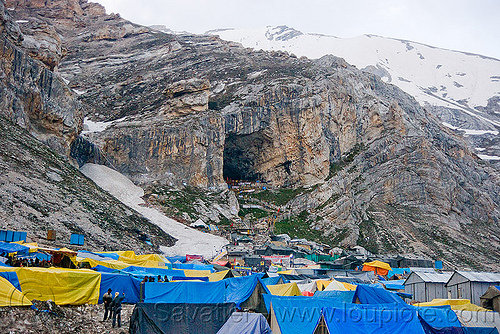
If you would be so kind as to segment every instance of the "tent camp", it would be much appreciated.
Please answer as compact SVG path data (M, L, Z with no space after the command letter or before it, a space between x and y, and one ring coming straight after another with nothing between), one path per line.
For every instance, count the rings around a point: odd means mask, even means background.
M363 266L362 270L365 271L373 271L375 274L380 275L384 275L382 276L388 275L388 272L392 269L389 264L386 263L381 261L375 260L376 261L367 262L363 264Z
M6 279L0 276L0 307L11 306L31 306L32 304L28 298L27 298Z
M101 277L100 286L99 299L99 303L102 303L102 298L105 292L106 293L108 289L112 289L112 293L118 292L120 293L125 293L124 303L134 304L140 301L140 284L141 280L132 276L112 273L100 273Z
M158 334L181 333L204 334L216 334L229 319L235 308L233 303L198 304L188 303L157 303L153 304L145 303L137 303L135 307L130 320L129 333L134 334Z
M218 330L217 334L272 334L271 328L269 326L266 319L262 314L258 313L238 312L234 312L219 331Z
M481 302L481 306L484 308L496 311L496 312L500 312L500 286L490 286L486 292L480 297Z
M447 298L447 290L445 286L453 273L438 273L416 272L412 272L404 282L404 288L405 292L411 294L414 300L421 302L427 302L436 299L440 299Z

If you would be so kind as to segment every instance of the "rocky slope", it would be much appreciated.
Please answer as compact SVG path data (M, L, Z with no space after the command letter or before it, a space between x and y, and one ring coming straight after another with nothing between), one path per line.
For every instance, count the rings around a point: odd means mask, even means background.
M364 35L351 38L340 38L333 36L303 33L287 26L267 26L267 27L248 29L223 29L210 31L206 34L219 36L223 39L240 43L244 46L256 49L287 51L299 56L318 58L330 54L340 57L364 71L378 75L383 81L394 84L416 98L419 103L426 107L446 125L464 136L470 148L476 151L482 159L496 162L500 161L499 131L500 123L499 113L500 89L500 60L476 54L443 49L415 42L372 35ZM166 29L156 25L156 29Z
M51 70L53 63L45 63L30 56L32 52L24 46L25 37L4 7L4 3L0 1L0 37L1 43L0 64L1 77L0 84L0 229L28 231L28 239L43 245L63 247L68 246L71 232L85 234L85 247L98 250L109 249L133 249L137 251L158 251L160 245L171 245L175 240L137 213L129 209L89 180L69 163L70 145L75 139L82 126L82 109L75 96L58 75ZM48 229L56 229L57 241L46 241ZM53 27L41 21L42 25L53 31ZM152 245L145 242L151 236Z
M88 111L85 151L74 150L74 156L82 163L97 159L91 152L99 152L99 158L143 186L181 188L188 185L214 191L226 187L225 178L267 181L274 189L271 193L279 197L282 189L293 187L295 196L282 207L287 214L302 217L308 226L336 244L346 245L361 244L380 252L412 252L443 259L450 265L498 268L499 250L500 184L497 171L470 152L463 139L444 127L412 98L401 90L380 80L379 76L361 72L341 59L329 56L313 61L280 52L253 51L212 36L170 35L132 24L116 15L105 15L82 0L70 2L78 7L69 17L63 10L57 15L47 8L40 8L28 2L9 1L18 20L29 20L33 16L51 25L59 34L67 53L57 68ZM51 1L61 7L68 2Z

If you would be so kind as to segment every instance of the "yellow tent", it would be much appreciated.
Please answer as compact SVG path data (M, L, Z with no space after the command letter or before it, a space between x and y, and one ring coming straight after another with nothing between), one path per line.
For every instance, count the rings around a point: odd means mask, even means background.
M121 270L130 266L132 265L118 260L103 260L105 261L96 260L89 258L83 258L77 257L75 261L79 264L85 263L89 263L91 268L93 268L99 265L112 269L117 270Z
M388 271L392 270L392 269L389 264L381 261L375 260L376 261L368 262L363 264L363 271L373 271L376 273L374 274L387 275Z
M295 282L291 282L293 283L282 284L272 285L267 286L267 287L272 295L287 296L302 296L302 294L299 288Z
M471 304L470 300L466 299L434 299L430 302L418 303L414 304L414 306L419 306L423 307L432 306L437 306L450 305L451 309L459 311L459 310L464 311L490 311L490 310L480 307L474 304Z
M317 288L320 291L322 291L333 281L329 280L316 280Z
M91 270L78 269L80 270L56 268L47 268L24 267L20 268L15 268L23 294L30 300L52 300L59 305L69 305L94 304L98 304L101 274Z
M134 265L132 266L151 267L166 267L170 262L162 255L156 254L152 254L136 255L134 251L117 251L113 252L100 252L96 253L105 256L112 253L120 255L117 261L125 262L129 266Z
M338 281L336 280L332 280L328 286L323 290L328 291L352 291L356 290L356 285L351 284L343 282Z
M186 277L208 277L212 274L210 270L203 270L185 269L178 269L176 270L182 271L183 271ZM175 270L177 269L173 269Z
M32 304L28 298L27 298L18 290L6 279L0 276L0 307L9 306L31 306Z
M220 280L224 279L229 272L229 270L223 270L225 271L221 271L213 273L212 273L209 275L208 276L210 282L220 281Z

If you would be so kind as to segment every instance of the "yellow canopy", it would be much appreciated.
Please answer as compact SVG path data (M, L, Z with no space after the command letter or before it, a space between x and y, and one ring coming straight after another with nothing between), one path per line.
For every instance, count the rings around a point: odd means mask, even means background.
M21 268L15 268L23 294L30 300L52 300L59 305L70 305L97 304L98 302L101 276L100 273L90 270L79 269L77 270L72 269L52 268L23 267Z
M352 291L356 290L356 285L351 284L343 282L338 281L336 280L332 280L327 287L325 287L324 291Z
M220 281L221 280L225 278L229 271L230 270L223 270L225 271L221 271L213 273L212 273L209 275L208 276L210 282Z
M430 302L418 303L414 304L414 306L419 306L423 307L432 306L437 306L450 305L452 310L473 311L489 311L489 310L476 305L471 303L469 299L434 299Z
M331 282L331 280L316 280L317 288L319 291L323 291Z
M130 266L153 267L166 267L170 262L162 255L156 254L152 254L136 255L134 251L117 251L113 252L97 252L103 255L114 253L120 255L117 261L121 261L122 263L126 263Z
M389 264L381 261L375 260L376 261L367 262L363 264L371 267L379 268L387 270L392 270L392 269Z
M81 264L82 263L89 263L91 268L93 268L99 265L112 269L117 270L121 270L130 266L132 265L118 260L106 260L104 261L96 260L89 258L83 258L77 257L76 259L77 263Z
M295 282L291 282L293 283L282 284L272 285L267 286L267 287L272 295L285 296L302 296L302 294L299 288Z
M183 271L186 277L208 277L212 274L210 270L202 270L184 269L179 269L179 271Z
M27 298L18 290L6 279L0 276L0 307L9 306L31 306L32 304L28 298Z

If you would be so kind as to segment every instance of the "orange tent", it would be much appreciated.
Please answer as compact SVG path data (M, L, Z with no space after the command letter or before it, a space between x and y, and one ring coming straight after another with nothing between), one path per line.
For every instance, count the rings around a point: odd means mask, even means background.
M368 262L363 264L363 271L373 271L375 274L384 276L388 274L388 271L392 270L392 269L389 264L381 261L377 261Z

